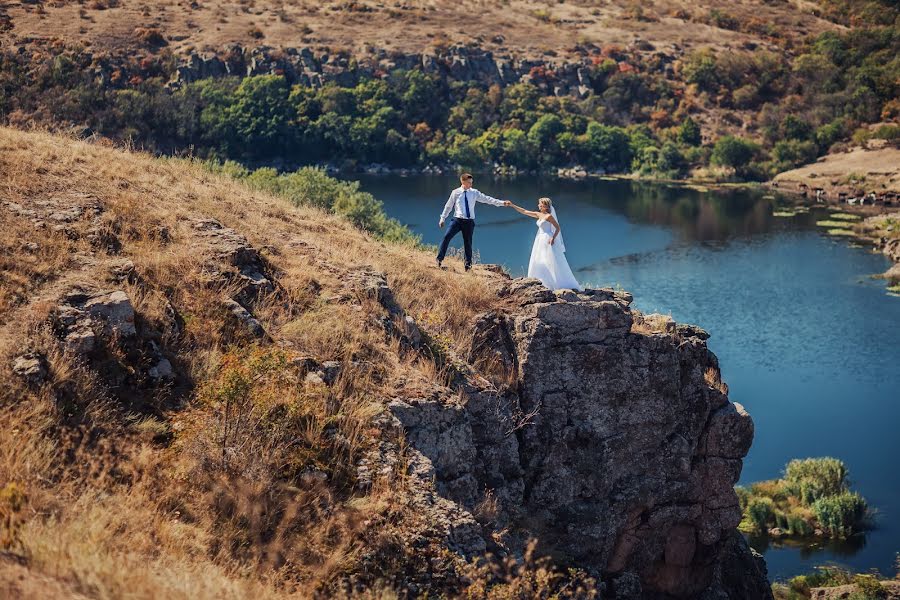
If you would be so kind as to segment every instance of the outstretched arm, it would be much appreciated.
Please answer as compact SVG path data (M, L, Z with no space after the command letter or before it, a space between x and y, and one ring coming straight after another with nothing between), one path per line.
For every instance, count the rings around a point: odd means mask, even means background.
M524 209L515 204L511 204L512 208L518 212L524 215L537 219L541 218L541 214L537 212Z
M496 206L509 206L508 201L500 200L489 196L479 191L475 199L478 202L495 205Z

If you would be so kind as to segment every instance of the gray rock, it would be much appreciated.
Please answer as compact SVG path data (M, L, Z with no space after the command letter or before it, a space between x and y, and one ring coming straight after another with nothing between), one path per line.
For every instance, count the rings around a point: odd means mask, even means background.
M404 325L403 336L407 339L410 346L416 349L421 348L423 345L425 340L424 335L413 317L406 315L403 320L403 327Z
M533 280L517 279L505 285L504 292L518 307L508 315L486 314L476 320L472 347L492 352L516 366L518 392L501 395L470 377L462 384L464 395L449 392L428 398L395 400L388 407L405 428L409 444L429 460L438 493L470 512L490 489L501 507L497 525L521 532L519 541L509 542L521 551L528 536L540 540L540 548L566 556L571 563L608 576L618 598L695 598L707 593L734 600L769 599L764 572L755 567L747 573L748 581L738 592L723 565L755 564L751 552L731 538L742 515L733 487L753 437L752 421L741 406L729 403L721 385L707 380L709 370L718 371L718 361L706 346L704 330L659 317L659 331L653 335L637 335L631 331L635 318L646 318L629 308L632 296L609 289L554 294Z
M175 378L175 371L170 361L166 358L162 358L149 370L148 375L155 380L171 380Z
M338 361L326 361L321 364L320 376L326 385L333 385L342 371L342 364Z
M90 353L96 348L97 340L96 335L90 325L88 320L79 327L68 332L63 339L63 344L67 352L79 355L84 355Z
M325 385L324 377L323 379L321 372L310 372L305 375L304 381L308 384L315 385Z
M130 300L126 293L122 291L115 291L110 293L92 297L83 304L86 312L103 323L104 329L104 334L122 338L126 338L136 335L135 318L134 310Z
M230 298L225 298L222 302L223 307L230 313L245 330L253 336L259 338L266 338L267 335L262 325L246 308L236 301Z
M32 352L15 358L12 367L14 373L21 378L28 384L34 386L41 385L45 381L48 374L48 369L46 360L42 354Z
M111 281L120 282L132 281L135 275L135 265L130 259L122 258L111 262L109 266L109 272Z

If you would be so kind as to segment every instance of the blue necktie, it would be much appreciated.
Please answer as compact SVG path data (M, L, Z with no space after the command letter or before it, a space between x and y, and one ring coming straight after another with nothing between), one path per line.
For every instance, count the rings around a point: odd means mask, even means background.
M469 206L467 198L467 191L464 191L465 215L466 214L466 219L471 219Z

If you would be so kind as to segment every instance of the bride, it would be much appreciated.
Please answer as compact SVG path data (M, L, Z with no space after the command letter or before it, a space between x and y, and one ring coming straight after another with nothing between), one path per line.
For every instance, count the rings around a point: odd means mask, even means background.
M555 210L550 199L545 197L538 200L538 211L528 211L512 203L512 207L521 214L537 219L538 231L533 246L528 269L528 277L539 278L546 287L552 290L564 289L583 290L575 278L568 264L565 254L565 247Z

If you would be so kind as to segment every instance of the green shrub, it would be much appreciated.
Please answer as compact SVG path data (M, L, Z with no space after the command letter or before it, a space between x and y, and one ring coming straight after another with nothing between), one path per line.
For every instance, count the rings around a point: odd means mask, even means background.
M384 212L382 203L370 194L359 189L359 183L341 181L327 175L323 170L311 167L305 167L291 173L279 174L272 168L261 168L251 172L235 163L227 162L221 165L214 163L204 163L211 170L243 180L248 186L283 197L296 206L313 206L344 217L356 226L384 240L403 243L417 243L419 238L400 222L388 217Z
M793 139L791 140L783 140L776 143L772 151L772 155L775 160L789 167L793 167L812 162L818 157L818 145L812 141L802 141Z
M715 55L709 50L705 50L696 52L689 56L683 68L683 75L687 83L696 84L701 90L712 91L717 90L720 83L718 66Z
M796 459L789 462L785 469L785 480L790 487L793 494L798 496L804 504L809 505L820 497L840 494L847 489L848 470L842 461L829 457L819 458Z
M803 516L790 513L786 516L786 529L791 535L804 536L808 536L814 534L814 529Z
M759 147L753 142L739 137L731 136L724 136L715 143L711 157L711 162L716 165L731 167L737 170L740 170L748 165L753 158Z
M678 130L678 141L688 146L698 146L702 141L702 134L700 126L691 117L687 117L682 122Z
M865 500L858 493L845 492L837 495L821 497L813 503L812 508L821 527L832 535L842 537L847 537L859 529L865 516L867 508Z
M887 140L893 142L900 141L900 125L889 124L880 126L876 129L873 135L874 138Z
M782 135L789 140L808 140L813 134L813 128L808 122L793 115L787 115L784 119L781 124Z
M763 532L768 531L770 523L774 515L773 509L774 505L770 498L755 498L749 502L747 509L747 514L751 523L756 531Z
M828 150L833 144L846 136L846 123L843 118L839 118L817 128L814 135L816 143L818 144L821 151Z
M788 581L790 591L800 595L806 598L809 598L811 592L811 588L807 575L800 575L792 578Z
M867 575L859 574L854 577L852 582L856 584L858 590L866 600L879 600L887 598L887 592L880 582L872 575Z

